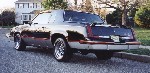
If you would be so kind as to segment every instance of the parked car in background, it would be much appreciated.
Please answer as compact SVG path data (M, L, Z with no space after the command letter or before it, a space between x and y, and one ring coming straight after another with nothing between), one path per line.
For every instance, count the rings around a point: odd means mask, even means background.
M106 60L112 58L114 52L119 52L123 50L138 49L140 44L137 40L134 33L133 29L124 27L113 26L109 25L104 25L104 22L99 15L83 12L74 11L68 10L54 10L50 11L38 14L29 24L20 25L13 28L12 27L11 34L12 34L14 38L14 42L16 43L15 48L16 50L21 51L26 49L26 46L30 46L48 48L53 49L53 53L56 60L59 61L66 61L70 60L74 52L75 53L80 53L84 55L88 54L89 53L93 53L98 57L96 58Z

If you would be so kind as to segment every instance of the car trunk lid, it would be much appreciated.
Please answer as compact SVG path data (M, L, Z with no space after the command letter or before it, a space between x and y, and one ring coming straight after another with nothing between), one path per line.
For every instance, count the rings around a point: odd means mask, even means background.
M111 26L87 26L88 34L88 38L93 41L101 41L108 42L123 43L128 42L135 41L134 35L132 29L128 28L113 27Z

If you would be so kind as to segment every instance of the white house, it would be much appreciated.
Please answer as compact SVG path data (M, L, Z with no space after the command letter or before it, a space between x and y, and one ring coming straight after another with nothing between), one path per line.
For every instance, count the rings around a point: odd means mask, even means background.
M29 21L35 16L35 13L34 15L35 11L40 10L44 10L44 9L41 3L43 1L41 0L19 0L15 2L15 9L16 17L15 21L20 24L28 23L26 22Z
M35 12L38 11L44 10L43 6L42 5L42 0L19 0L15 2L15 9L16 17L15 21L20 24L22 24L26 23L32 19L35 15ZM105 4L99 4L98 0L91 0L94 10L96 8L102 8L106 6ZM63 0L69 3L67 4L70 6L74 6L74 0ZM85 2L87 0L78 0L77 5L79 5ZM107 10L114 11L114 9L110 8L112 9L108 9L107 7Z

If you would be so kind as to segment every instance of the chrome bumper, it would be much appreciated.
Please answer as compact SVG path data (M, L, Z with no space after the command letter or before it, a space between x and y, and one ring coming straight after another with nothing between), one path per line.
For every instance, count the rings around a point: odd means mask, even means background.
M140 45L141 44L104 44L98 43L100 44L96 43L98 44L92 44L86 43L82 44L79 42L69 42L69 44L71 48L82 49L86 49L93 50L91 49L96 50L125 50L138 49Z

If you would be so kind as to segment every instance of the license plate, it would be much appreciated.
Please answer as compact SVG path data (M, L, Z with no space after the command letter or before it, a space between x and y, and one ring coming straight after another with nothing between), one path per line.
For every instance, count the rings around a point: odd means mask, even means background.
M119 40L119 36L116 36L112 35L111 38L114 42L121 42Z

